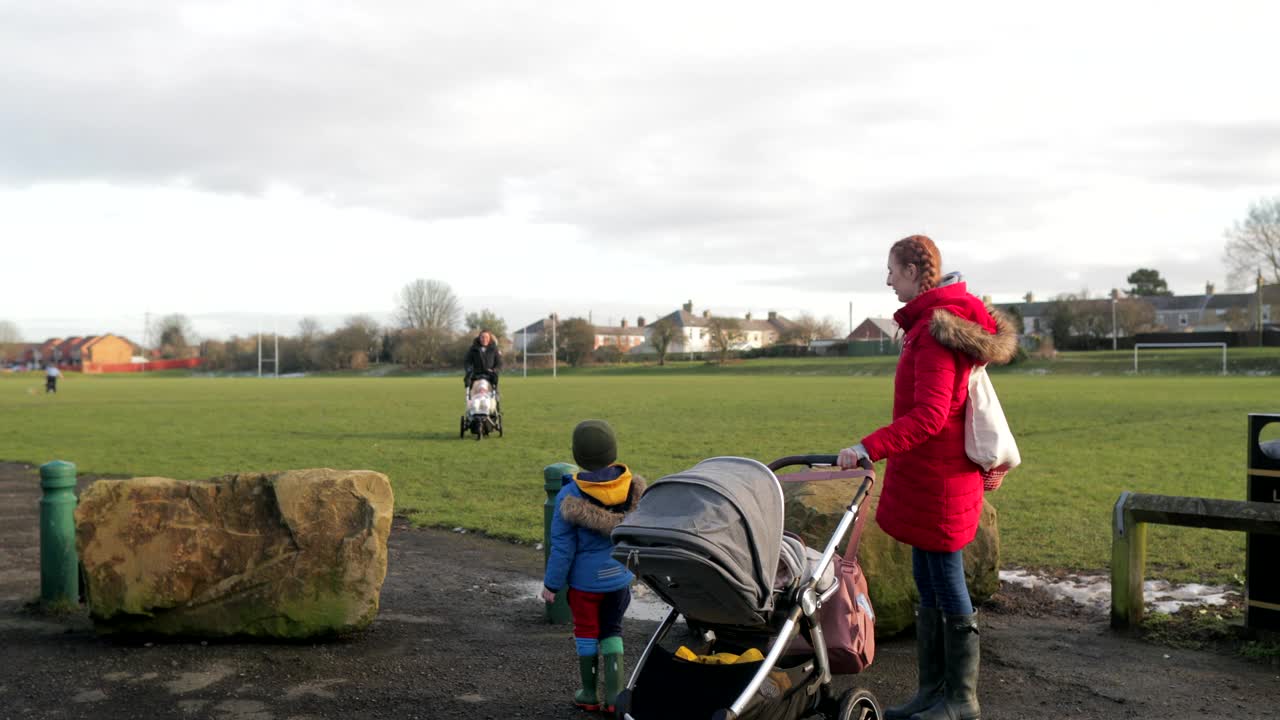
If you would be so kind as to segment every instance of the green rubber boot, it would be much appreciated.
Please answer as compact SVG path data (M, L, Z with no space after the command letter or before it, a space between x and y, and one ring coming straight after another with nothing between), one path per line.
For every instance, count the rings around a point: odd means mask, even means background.
M602 709L607 712L616 712L616 699L625 686L623 650L622 638L616 636L601 640L600 649L603 657L604 675L604 701Z
M902 705L884 708L884 720L906 720L916 713L928 709L942 699L944 683L944 648L942 614L938 608L918 607L915 630L916 638L918 678L918 688L915 696Z
M580 674L583 688L575 693L574 704L583 710L594 711L600 708L597 692L597 655L579 656Z
M979 629L975 614L944 616L943 624L945 677L943 699L931 707L911 716L911 720L980 720L981 716L977 693L980 659Z

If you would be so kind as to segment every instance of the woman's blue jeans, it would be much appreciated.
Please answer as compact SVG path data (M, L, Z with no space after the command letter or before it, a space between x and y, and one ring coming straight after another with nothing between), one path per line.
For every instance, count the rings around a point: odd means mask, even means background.
M913 574L920 597L920 607L939 608L946 615L967 615L974 612L965 581L962 550L951 552L933 552L912 548Z

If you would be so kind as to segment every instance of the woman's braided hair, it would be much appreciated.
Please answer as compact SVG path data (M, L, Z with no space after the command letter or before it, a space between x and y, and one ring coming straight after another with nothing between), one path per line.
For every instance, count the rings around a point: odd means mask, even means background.
M902 266L915 265L919 272L919 288L921 292L927 291L936 287L941 278L941 261L940 254L935 244L929 237L922 235L912 235L896 242L891 248L891 254Z

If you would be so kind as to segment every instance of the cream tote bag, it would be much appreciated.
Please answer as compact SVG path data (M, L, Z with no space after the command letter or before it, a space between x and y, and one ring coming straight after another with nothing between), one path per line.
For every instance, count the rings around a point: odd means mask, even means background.
M984 364L972 368L968 385L969 396L966 411L965 449L969 458L983 469L984 484L987 490L993 490L1000 485L1004 474L1018 466L1021 460L1016 443Z

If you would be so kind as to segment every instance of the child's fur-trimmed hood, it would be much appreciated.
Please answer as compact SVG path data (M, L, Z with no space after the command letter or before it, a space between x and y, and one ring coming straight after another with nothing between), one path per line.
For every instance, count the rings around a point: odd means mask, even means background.
M568 495L562 499L559 510L565 521L571 524L589 529L608 537L628 512L634 509L646 487L646 482L642 476L633 475L631 481L626 502L611 509L583 497Z
M930 323L930 333L944 346L964 353L974 358L980 363L1006 365L1015 358L1018 347L1018 331L1013 320L1006 314L988 304L986 308L996 323L997 330L994 335L977 323L962 318L941 307L933 312Z

